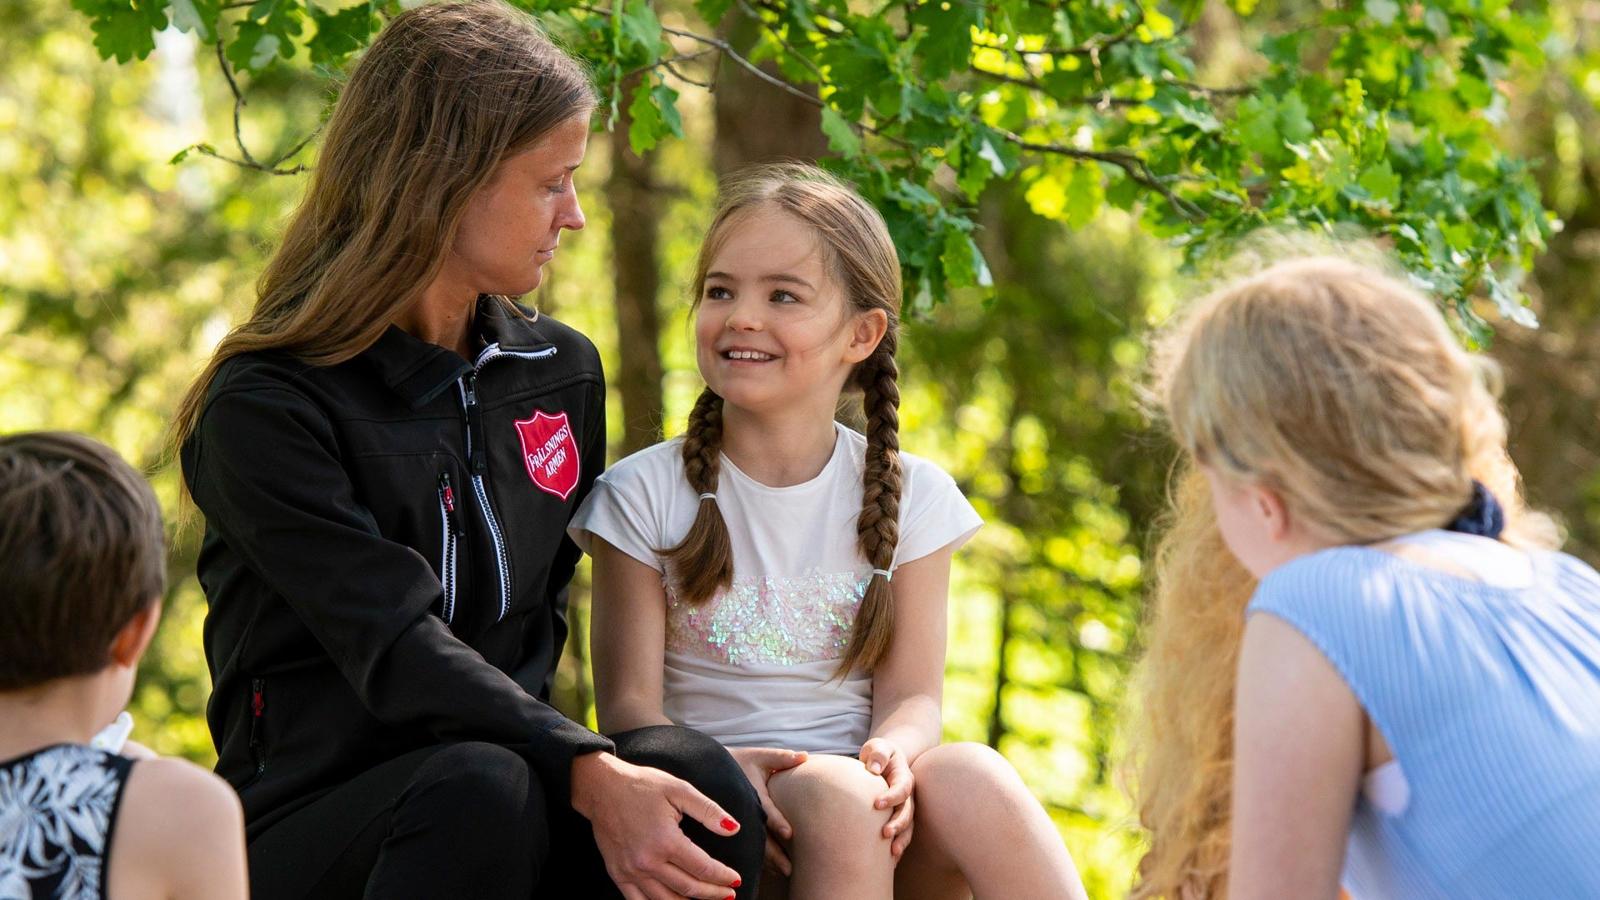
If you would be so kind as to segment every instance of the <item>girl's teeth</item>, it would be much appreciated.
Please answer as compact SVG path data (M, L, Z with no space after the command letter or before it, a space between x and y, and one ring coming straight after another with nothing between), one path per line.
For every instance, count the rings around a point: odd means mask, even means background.
M753 351L730 351L728 355L730 359L759 361L770 359L770 355Z

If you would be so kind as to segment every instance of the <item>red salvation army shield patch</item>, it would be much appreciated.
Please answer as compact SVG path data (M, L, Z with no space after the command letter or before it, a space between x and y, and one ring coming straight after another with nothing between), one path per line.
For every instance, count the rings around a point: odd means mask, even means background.
M521 443L526 469L534 484L565 501L578 484L580 467L578 449L566 412L553 415L536 410L530 419L514 421Z

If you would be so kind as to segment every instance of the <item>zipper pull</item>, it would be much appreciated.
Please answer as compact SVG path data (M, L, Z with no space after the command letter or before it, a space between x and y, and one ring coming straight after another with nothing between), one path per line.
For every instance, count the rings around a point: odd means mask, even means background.
M438 480L438 486L439 494L451 532L458 537L464 536L465 532L457 514L455 498L448 473L440 473Z
M264 711L264 682L261 678L252 680L252 709L253 717L257 719L262 718Z
M477 400L476 389L476 375L469 372L465 377L466 410L471 446L469 465L474 475L483 475L487 473L487 453L481 415Z

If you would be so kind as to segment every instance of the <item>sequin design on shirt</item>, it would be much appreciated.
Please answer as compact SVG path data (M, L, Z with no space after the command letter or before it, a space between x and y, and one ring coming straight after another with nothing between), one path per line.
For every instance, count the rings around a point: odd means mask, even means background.
M791 577L735 577L730 589L697 606L679 601L676 592L668 588L667 650L730 665L776 664L789 665L840 658L849 642L851 631L867 582L852 571Z

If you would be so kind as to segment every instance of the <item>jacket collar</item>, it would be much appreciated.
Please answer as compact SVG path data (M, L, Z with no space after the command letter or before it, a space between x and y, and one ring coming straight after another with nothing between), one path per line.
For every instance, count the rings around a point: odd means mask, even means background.
M473 364L453 351L416 337L391 324L374 344L361 354L375 366L385 384L407 402L413 410L420 408L436 398L474 368ZM506 351L536 351L550 346L537 327L537 312L530 321L514 316L501 299L480 294L474 319L475 336L481 361L489 348L497 346Z

